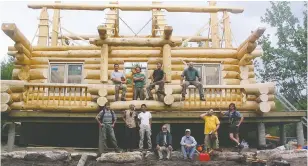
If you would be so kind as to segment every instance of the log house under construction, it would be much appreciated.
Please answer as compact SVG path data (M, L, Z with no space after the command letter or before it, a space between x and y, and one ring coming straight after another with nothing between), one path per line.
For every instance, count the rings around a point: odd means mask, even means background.
M257 41L266 29L261 27L255 30L237 47L233 47L230 23L230 15L242 13L245 9L232 7L220 7L211 1L207 6L170 6L157 2L144 6L122 5L118 2L102 5L69 4L63 3L43 3L29 4L28 8L41 10L38 26L38 40L37 45L32 45L14 23L2 23L2 31L14 41L16 45L8 47L8 55L15 57L12 80L1 80L1 106L2 120L10 123L8 144L11 151L14 143L15 123L9 122L21 122L22 131L21 135L25 144L36 143L34 138L30 138L31 129L41 126L40 131L45 130L41 127L47 124L66 126L72 124L85 125L90 124L97 132L94 118L98 112L98 106L109 102L120 118L123 110L128 108L129 104L134 103L139 109L142 104L146 104L148 109L153 114L153 123L170 123L173 132L179 125L184 124L190 125L197 124L203 129L202 121L198 118L201 113L211 108L217 111L226 110L231 102L235 103L238 109L245 117L243 131L258 131L258 141L260 145L265 145L265 125L281 125L281 144L285 141L285 134L283 130L284 123L297 123L297 134L299 143L304 142L302 119L307 113L303 111L291 112L284 110L276 110L275 101L275 84L270 82L264 83L256 83L253 59L262 55L262 50L257 48ZM110 74L113 69L113 64L117 63L128 79L132 78L134 64L139 64L144 74L148 77L156 67L157 62L163 62L163 69L166 73L165 96L161 101L154 94L154 100L132 100L133 84L127 84L127 101L115 101L115 91L114 86L110 80ZM59 25L61 10L107 11L105 24L97 26L97 34L87 35L79 35L66 30L69 34L60 34L60 29L65 29ZM165 16L166 12L185 12L206 13L210 15L208 30L209 36L194 36L177 36L172 32L176 27L169 26ZM147 36L121 36L119 25L119 15L120 11L145 11L152 12L152 33ZM193 62L201 74L205 92L206 101L200 101L197 88L192 87L188 88L185 102L181 100L181 89L180 82L181 74L188 62ZM203 42L203 47L185 47L186 42ZM83 41L88 45L78 45L77 40ZM218 12L223 12L223 18L218 18ZM53 20L48 19L53 10ZM228 119L222 118L224 124ZM118 137L122 134L116 130ZM119 117L118 123L123 123ZM83 134L81 128L78 133ZM146 80L148 85L151 80ZM98 140L98 135L94 140Z

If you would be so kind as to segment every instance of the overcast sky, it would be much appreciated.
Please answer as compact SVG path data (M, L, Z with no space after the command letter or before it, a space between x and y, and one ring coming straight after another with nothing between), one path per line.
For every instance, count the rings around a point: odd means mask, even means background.
M233 42L236 47L247 38L252 31L259 27L267 27L266 33L274 34L276 30L260 22L260 17L264 15L266 8L270 8L270 3L265 1L255 2L225 2L219 1L216 6L223 6L242 7L245 9L243 13L239 14L230 14L232 32L235 39ZM40 10L29 9L26 4L38 2L29 2L5 1L0 3L0 19L1 23L15 23L21 31L28 39L31 42L37 29ZM77 11L68 10L64 11L61 11L61 26L77 34L97 34L97 26L105 22L105 12L95 11ZM208 22L209 14L191 13L167 13L166 16L168 25L173 26L173 35L189 36L194 34ZM120 17L137 33L148 21L151 17L151 12L126 12L120 12ZM14 45L13 41L1 31L0 34L0 58L3 59L7 52L7 47ZM175 2L167 1L162 4L172 4L198 6L207 5L207 1L181 1ZM303 2L291 2L292 12L298 17L302 18ZM120 35L133 35L133 33L126 27L124 23L120 21ZM142 35L151 35L151 22L139 33ZM120 4L151 4L151 2L120 2ZM76 3L99 4L105 4L108 2L89 2L74 2ZM50 20L52 20L53 10L48 10ZM202 34L207 37L207 30ZM36 45L37 39L33 41L33 45ZM272 42L276 40L273 34ZM61 2L64 3L72 3L70 2ZM63 29L62 33L66 33ZM222 17L220 14L220 20Z

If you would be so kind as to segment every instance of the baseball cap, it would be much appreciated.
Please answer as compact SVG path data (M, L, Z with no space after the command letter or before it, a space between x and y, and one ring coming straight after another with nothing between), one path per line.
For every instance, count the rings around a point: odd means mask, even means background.
M191 132L191 130L190 129L186 129L185 132Z

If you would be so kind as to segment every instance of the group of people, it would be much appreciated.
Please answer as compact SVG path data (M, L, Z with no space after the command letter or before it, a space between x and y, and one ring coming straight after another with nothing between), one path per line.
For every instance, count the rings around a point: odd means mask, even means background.
M135 105L131 104L128 109L124 111L122 117L125 124L125 136L126 140L125 147L125 151L131 151L135 148L137 127L139 127L139 133L140 137L139 144L139 149L143 149L143 145L145 134L147 138L148 150L152 150L151 130L152 122L152 115L147 109L146 105L144 104L141 105L141 111L139 114L136 112ZM113 146L118 153L119 150L113 128L114 128L117 118L115 113L110 108L109 102L105 105L96 117L97 122L101 128L102 134L103 135L102 140L103 148L106 149L107 148L106 143L107 134L108 135ZM208 152L211 149L218 149L219 147L218 130L220 126L220 122L217 116L214 115L214 112L211 108L209 111L200 115L201 119L205 120L204 135L204 144ZM235 142L237 148L242 148L239 139L239 128L242 123L244 118L241 115L236 109L235 103L230 103L228 111L224 112L220 112L221 115L228 117L229 121L229 136L231 140ZM170 159L171 154L172 150L172 136L169 130L167 125L163 125L160 132L156 136L156 149L158 153L160 161L163 159L163 152L166 152L166 160ZM185 134L181 139L180 144L184 159L192 160L196 149L197 143L195 139L191 134L191 130L186 128Z
M200 100L205 101L203 86L201 82L201 77L198 72L196 68L193 67L193 63L190 62L187 69L184 70L181 76L182 96L182 101L185 100L186 90L189 85L193 85L198 88L199 93L200 97ZM166 76L165 72L162 69L162 65L159 61L157 64L157 69L155 69L153 73L149 78L151 79L151 83L146 87L146 91L148 96L147 100L154 100L151 90L155 88L155 84L159 86L156 92L158 96L165 95L164 91L164 87ZM126 100L126 88L127 90L126 84L127 82L124 74L119 71L119 64L114 64L114 70L111 74L111 79L115 86L115 100L119 102L119 93L121 89L122 91L121 100L124 101ZM138 99L143 100L147 97L145 97L144 89L146 77L141 71L141 67L136 67L133 76L134 87L133 96L133 101Z

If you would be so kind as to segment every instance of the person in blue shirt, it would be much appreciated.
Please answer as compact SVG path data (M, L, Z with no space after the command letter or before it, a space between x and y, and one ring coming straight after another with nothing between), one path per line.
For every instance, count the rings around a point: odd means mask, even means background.
M236 143L236 148L242 148L244 147L240 144L239 137L239 128L242 122L243 122L244 116L243 118L239 111L236 110L236 107L234 103L231 103L230 102L228 111L220 113L224 116L228 116L229 120L229 135L230 139Z
M181 145L181 150L183 154L184 158L184 160L187 160L187 154L189 160L193 160L193 156L196 149L197 142L196 141L192 135L191 137L191 133L190 129L186 129L185 132L185 136L183 136L180 143Z

